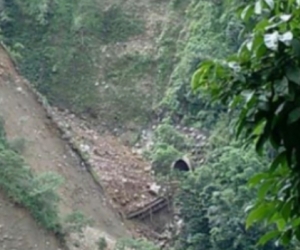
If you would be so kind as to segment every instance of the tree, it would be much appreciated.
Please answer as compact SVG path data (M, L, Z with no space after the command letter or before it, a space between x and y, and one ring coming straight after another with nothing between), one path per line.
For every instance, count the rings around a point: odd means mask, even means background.
M246 214L243 209L255 199L255 192L246 186L247 180L254 172L259 171L265 168L264 162L256 156L253 149L246 150L239 147L239 144L232 143L230 145L212 150L209 155L206 164L196 169L195 173L183 180L177 202L180 207L181 216L184 222L184 226L178 241L176 249L201 250L208 250L212 249L217 250L229 249L233 250L268 249L282 249L277 247L271 242L263 247L257 248L256 244L259 237L266 229L262 226L257 225L246 232L244 223Z
M258 0L239 8L238 13L240 18L244 23L244 28L242 33L244 40L237 53L223 61L209 60L202 62L192 79L194 90L205 89L211 94L214 101L219 101L229 106L229 110L239 110L236 134L238 136L243 135L247 140L247 144L254 143L258 154L262 155L271 150L275 151L275 156L272 160L267 171L263 171L251 178L249 182L253 186L258 186L257 200L251 209L246 222L248 228L256 222L264 222L268 224L275 224L276 228L263 236L260 240L261 245L272 239L278 239L281 244L289 244L294 237L300 240L300 147L300 101L298 97L300 93L300 1L296 0L283 1L277 0Z

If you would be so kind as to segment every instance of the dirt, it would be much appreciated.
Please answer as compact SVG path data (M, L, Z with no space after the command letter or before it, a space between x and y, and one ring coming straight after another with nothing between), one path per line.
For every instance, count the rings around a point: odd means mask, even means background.
M108 133L99 135L95 129L89 128L88 124L67 112L61 112L54 108L54 120L57 120L60 126L65 133L64 136L70 138L71 144L78 148L81 153L86 156L88 162L97 178L110 198L112 199L111 202L121 213L127 213L141 208L156 198L156 194L151 193L150 189L151 185L155 183L155 179L151 168L151 164L146 161L138 154L133 152L130 148L125 146L115 137Z
M93 227L100 232L104 232L113 239L124 237L129 235L120 218L111 206L103 193L95 183L78 158L65 141L61 139L58 131L51 120L48 119L45 111L36 99L36 97L27 86L24 79L19 76L6 52L1 48L0 51L0 113L5 121L5 128L7 133L8 139L21 138L25 139L26 143L26 149L23 154L26 161L34 171L38 173L49 171L55 172L61 175L65 180L59 191L61 197L60 208L61 215L64 216L75 210L82 211L86 216L91 218L94 223ZM43 250L46 249L58 249L56 240L49 235L45 236L43 231L38 228L30 217L27 217L18 227L11 229L11 220L7 219L1 221L3 228L3 234L8 233L22 237L28 242L27 245L18 246L12 245L8 249L24 250L35 249ZM16 208L6 209L4 207L0 209L0 218L18 218L24 212ZM86 234L81 241L90 241L89 234ZM1 195L0 197L0 203L6 204ZM36 244L40 244L38 248L31 248ZM44 245L40 242L49 242L49 245ZM88 250L93 248L84 248Z
M19 208L15 206L11 203L0 193L0 250L16 250L20 249L25 250L56 250L61 249L59 243L55 237L47 232L36 224L29 214L25 209Z

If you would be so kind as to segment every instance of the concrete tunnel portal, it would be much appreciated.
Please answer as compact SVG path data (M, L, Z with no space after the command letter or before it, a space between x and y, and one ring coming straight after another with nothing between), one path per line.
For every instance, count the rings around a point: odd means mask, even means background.
M173 164L172 169L175 170L186 172L193 170L191 169L191 165L188 159L184 157L183 158L176 160Z

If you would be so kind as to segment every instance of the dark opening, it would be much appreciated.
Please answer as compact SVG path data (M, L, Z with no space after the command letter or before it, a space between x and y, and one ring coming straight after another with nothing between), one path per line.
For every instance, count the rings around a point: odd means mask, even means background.
M176 170L183 171L188 171L190 170L189 166L184 160L180 159L181 160L176 161L173 168Z

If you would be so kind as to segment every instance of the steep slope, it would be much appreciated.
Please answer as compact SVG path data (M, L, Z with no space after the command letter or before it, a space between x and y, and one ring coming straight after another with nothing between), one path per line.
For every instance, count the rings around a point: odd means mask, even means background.
M38 226L25 209L21 209L10 203L0 191L0 249L3 250L29 250L33 249L40 250L56 250L60 249L59 243L55 237L44 230ZM3 83L1 80L1 84Z
M88 123L75 117L67 112L63 112L53 108L53 118L59 125L64 134L63 137L69 138L70 142L80 153L84 157L91 168L93 174L103 187L105 191L112 200L112 204L116 205L116 208L124 214L143 207L156 198L156 194L151 194L150 187L155 183L155 179L151 172L151 164L147 162L140 156L133 153L131 149L125 146L113 136L108 133L99 135L93 128L89 128Z
M29 89L26 84L25 80L20 77L15 70L12 63L5 51L1 47L0 52L0 74L1 78L0 93L0 113L5 121L5 128L7 133L8 139L19 138L24 138L26 142L26 149L24 153L24 158L34 171L39 172L51 171L60 174L65 180L64 185L60 188L59 192L62 199L60 207L61 215L66 215L73 211L77 210L81 211L94 222L93 228L100 233L86 235L86 242L94 242L99 239L88 239L89 236L99 237L101 232L105 232L114 239L128 235L118 216L113 211L107 202L104 195L87 172L79 159L69 147L66 142L60 139L59 133L52 122L47 117L45 111L36 99L36 97Z

